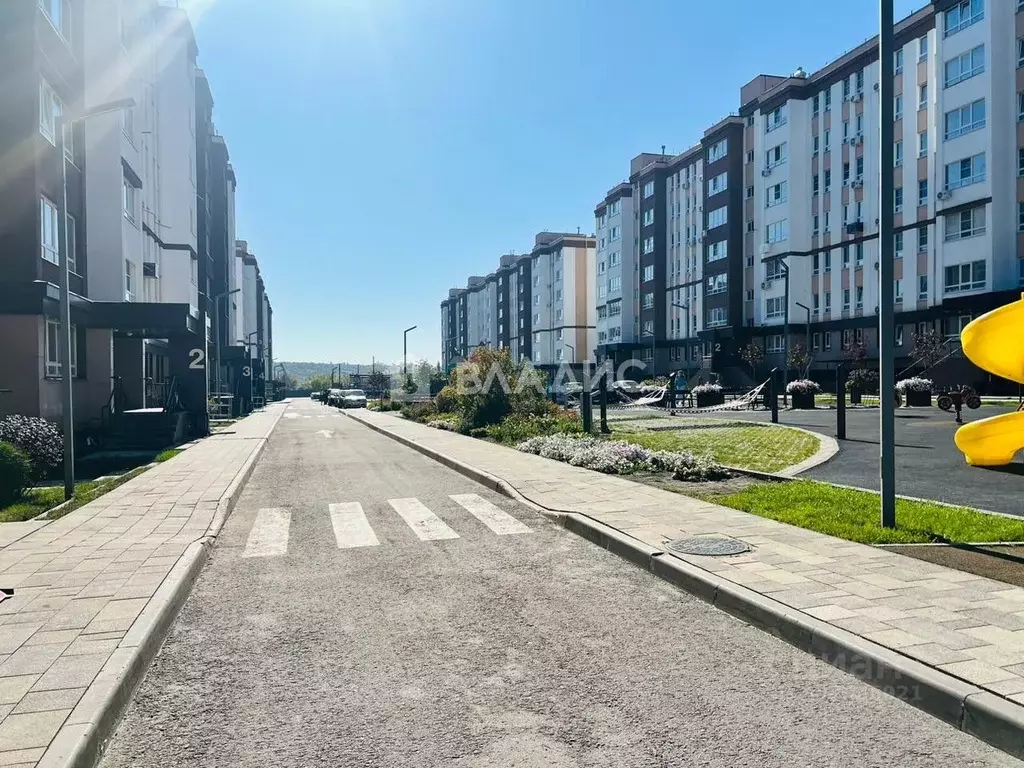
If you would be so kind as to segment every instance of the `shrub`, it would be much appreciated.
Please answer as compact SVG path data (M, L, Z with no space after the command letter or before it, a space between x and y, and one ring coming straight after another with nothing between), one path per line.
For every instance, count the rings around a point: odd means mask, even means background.
M455 424L449 420L436 419L428 422L426 426L447 431L456 431Z
M864 369L856 369L851 371L845 385L847 391L857 390L863 393L876 393L879 380L878 372L874 370Z
M527 362L518 365L512 361L509 350L479 347L470 355L469 359L457 367L451 377L455 400L455 410L460 413L467 428L472 429L499 423L510 414L539 415L550 414L555 406L544 398L544 378Z
M20 498L24 490L31 484L32 474L32 465L26 453L11 443L0 442L0 503L5 505L15 501Z
M566 409L557 409L554 413L547 415L510 415L500 422L487 428L488 437L504 444L515 444L532 437L556 434L582 434L582 422L579 413Z
M425 423L431 420L437 413L433 403L415 403L401 406L401 412L404 417L409 420L420 423Z
M729 476L728 471L708 456L695 457L687 452L651 451L641 446L621 441L558 434L531 438L516 445L518 450L608 474L629 474L637 472L669 472L676 480L701 481L720 479Z
M696 385L692 390L693 395L714 394L722 393L722 388L719 384L711 383Z
M785 391L789 394L815 394L821 392L821 387L814 381L807 379L797 379L788 383Z
M60 465L63 459L63 437L60 429L56 424L41 418L12 415L0 420L0 441L10 443L25 453L31 465L32 480L37 481L43 479L54 469Z
M900 392L914 391L915 392L932 392L933 382L928 379L917 377L911 377L903 380L896 383L896 389Z
M435 398L434 403L436 409L438 413L453 413L457 408L458 402L456 389L448 384L440 390Z

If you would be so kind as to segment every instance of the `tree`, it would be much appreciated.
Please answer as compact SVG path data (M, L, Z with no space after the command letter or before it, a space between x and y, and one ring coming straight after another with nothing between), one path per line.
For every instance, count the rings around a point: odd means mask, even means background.
M861 369L866 367L866 360L868 356L868 350L866 344L854 341L850 343L842 353L842 358L848 365L851 370Z
M379 396L390 389L390 376L380 370L374 370L367 378L367 382L366 386L369 393L375 395Z
M308 377L303 385L302 389L308 389L313 392L323 391L331 387L331 381L329 376L320 374Z
M914 337L915 345L911 357L915 365L919 365L926 370L939 362L948 355L947 348L947 343L944 337L934 329L928 329L920 333L916 333Z
M417 363L411 376L415 382L417 389L421 391L429 391L431 376L434 371L433 367L427 360L422 360Z
M757 376L757 368L763 361L765 357L765 352L763 348L754 341L752 339L748 344L743 347L740 353L740 358L750 366L755 379Z
M809 368L813 358L805 344L801 342L798 342L791 347L788 360L788 366L803 370L802 376L805 378L809 375Z

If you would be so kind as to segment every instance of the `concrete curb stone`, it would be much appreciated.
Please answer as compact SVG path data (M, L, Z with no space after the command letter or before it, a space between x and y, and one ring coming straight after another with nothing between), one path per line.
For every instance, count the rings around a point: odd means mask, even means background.
M209 556L218 535L265 448L270 435L286 410L282 407L267 433L256 439L260 442L238 471L218 503L216 513L204 536L191 543L175 564L85 693L44 754L36 768L90 768L97 763L134 694L160 649Z
M967 682L794 609L767 596L727 580L671 554L663 552L583 514L561 510L548 510L531 501L527 505L559 520L564 527L749 624L770 633L825 662L1013 756L1024 759L1024 706L987 692ZM523 501L524 497L503 480L375 424L350 416L373 430L407 446L504 495Z

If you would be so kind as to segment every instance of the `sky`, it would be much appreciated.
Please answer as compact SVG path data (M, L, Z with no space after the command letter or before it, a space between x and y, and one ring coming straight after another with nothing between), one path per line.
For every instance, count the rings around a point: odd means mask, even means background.
M272 304L275 359L298 361L400 361L407 326L409 360L440 359L440 302L470 275L493 272L502 254L529 252L538 230L593 232L593 208L613 186L628 177L630 158L643 151L678 153L699 141L702 131L739 107L739 87L760 73L790 74L799 66L811 73L878 32L878 0L714 0L221 0L180 0L196 26L200 64L212 82L216 128L225 136L238 181L236 234L257 256ZM894 0L897 19L926 4L926 0Z

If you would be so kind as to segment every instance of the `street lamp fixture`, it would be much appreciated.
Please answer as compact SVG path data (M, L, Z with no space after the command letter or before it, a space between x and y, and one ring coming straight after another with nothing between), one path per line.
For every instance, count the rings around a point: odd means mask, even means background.
M805 350L808 357L808 361L807 372L809 373L810 364L811 342L810 344L811 334L811 309L807 306L800 302L794 302L795 305L805 310L807 317L806 323L805 344Z
M220 313L219 309L221 300L242 290L241 288L237 288L220 293L214 296L214 319L213 326L215 342L215 381L216 393L219 397L221 386L221 348L219 326L219 319Z
M403 335L403 388L408 380L407 365L407 336L410 331L414 330L419 326L415 325L404 330Z
M690 334L690 307L688 302L676 302L674 301L670 303L672 307L684 310L686 321L686 330L685 337L689 340ZM684 370L688 370L688 366L684 366ZM687 362L689 359L689 355L687 351Z
M71 334L68 245L67 228L67 163L64 130L65 126L72 128L77 123L90 118L130 108L136 104L132 97L98 105L79 114L65 118L62 113L57 116L55 130L57 155L60 163L61 192L61 209L59 213L58 249L63 258L59 273L59 358L61 362L61 386L62 398L64 495L66 500L73 498L75 468L73 402L73 385L71 373Z

